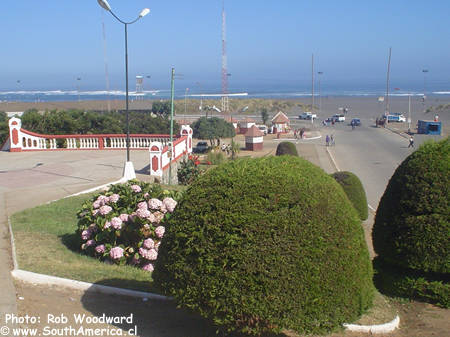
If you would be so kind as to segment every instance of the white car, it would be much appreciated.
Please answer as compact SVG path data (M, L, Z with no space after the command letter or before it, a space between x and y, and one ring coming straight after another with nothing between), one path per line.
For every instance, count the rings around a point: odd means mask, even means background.
M345 122L345 115L343 114L336 114L332 116L332 119L336 122Z
M310 112L305 112L300 115L299 114L299 119L307 120L316 119L317 117L317 115Z
M260 131L264 133L264 135L267 135L268 131L268 129L266 125L257 125L257 127Z

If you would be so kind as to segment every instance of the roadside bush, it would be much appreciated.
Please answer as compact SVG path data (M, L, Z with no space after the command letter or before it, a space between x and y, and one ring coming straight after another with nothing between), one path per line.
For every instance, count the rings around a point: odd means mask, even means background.
M298 156L298 153L296 147L293 143L285 141L278 144L276 151L276 156L286 155L297 156Z
M398 296L405 296L428 301L448 307L450 287L450 204L449 184L450 142L448 138L440 142L430 142L425 144L403 161L394 173L381 199L377 212L373 229L373 240L374 248L378 255L378 285L381 291L393 291L391 287L397 287Z
M227 159L225 155L222 151L212 151L207 154L207 162L209 162L214 165L219 165L225 162Z
M198 156L190 155L187 160L183 160L181 163L180 167L177 171L177 175L178 183L182 185L188 185L194 181L201 173L201 169L197 166L200 164L199 158Z
M403 161L393 174L381 199L378 208L373 229L373 240L374 248L378 255L388 263L402 267L426 272L445 273L450 273L450 194L448 186L450 186L450 141L448 138L440 142L431 142L423 145Z
M371 305L373 295L372 268L359 217L337 183L320 169L303 159L291 156L252 159L237 159L208 171L197 179L186 191L172 216L164 222L167 232L159 251L159 257L152 276L157 286L165 293L174 297L180 306L192 309L211 320L223 330L254 334L292 329L302 333L319 333L329 331L355 319Z
M85 202L78 214L79 219L77 233L80 239L81 248L82 252L93 257L116 264L130 264L149 271L153 271L153 263L157 260L159 247L166 228L159 223L164 219L169 217L175 208L177 203L174 199L180 198L180 192L162 190L161 186L136 181L132 181L125 184L112 185L106 193L96 195L90 200Z
M331 175L342 187L347 196L357 211L361 220L365 221L368 217L368 205L365 191L363 186L360 180L356 175L351 172L345 171L337 172Z

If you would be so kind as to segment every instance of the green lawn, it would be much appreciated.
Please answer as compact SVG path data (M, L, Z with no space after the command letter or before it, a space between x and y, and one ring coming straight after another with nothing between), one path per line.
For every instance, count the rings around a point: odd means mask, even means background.
M75 232L77 228L77 218L76 214L84 201L93 195L91 194L63 199L14 214L11 218L16 247L16 252L19 268L23 270L82 281L143 291L153 291L151 273L133 267L110 265L101 262L91 257L81 255L74 244Z

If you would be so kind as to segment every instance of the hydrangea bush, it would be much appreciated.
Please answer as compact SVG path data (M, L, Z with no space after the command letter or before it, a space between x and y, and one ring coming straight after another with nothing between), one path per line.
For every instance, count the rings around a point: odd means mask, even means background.
M81 250L86 254L107 262L123 265L130 264L151 272L154 264L158 257L158 250L165 233L165 227L161 225L162 219L169 218L176 206L181 192L163 190L159 185L151 185L143 182L131 181L130 182L111 186L107 192L95 195L92 199L85 202L78 214L79 219L77 233L80 239Z

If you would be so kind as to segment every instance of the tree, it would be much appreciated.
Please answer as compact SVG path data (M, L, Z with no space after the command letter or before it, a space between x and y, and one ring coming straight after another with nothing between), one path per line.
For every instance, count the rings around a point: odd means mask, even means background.
M221 138L230 138L235 136L235 131L233 125L221 118L215 117L210 118L202 117L192 124L193 134L194 138L204 139L208 139L212 147L214 144L214 140L217 140L217 144L218 146Z
M2 111L0 111L0 146L1 146L8 136L9 133L8 120L6 113Z
M152 113L162 116L166 116L170 114L171 109L171 105L170 101L157 101L152 103Z
M269 118L269 116L268 112L266 108L263 108L261 111L261 118L263 122L263 124L266 124Z

